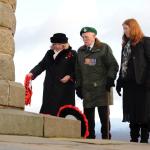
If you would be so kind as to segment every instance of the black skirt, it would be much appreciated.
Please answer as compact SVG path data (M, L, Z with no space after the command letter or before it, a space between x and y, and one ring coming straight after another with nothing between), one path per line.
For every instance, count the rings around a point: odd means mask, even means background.
M125 121L136 123L146 123L148 122L149 114L149 109L148 98L146 97L147 91L145 86L136 84L135 82L127 82L129 83L125 83L123 87L123 122L127 122Z

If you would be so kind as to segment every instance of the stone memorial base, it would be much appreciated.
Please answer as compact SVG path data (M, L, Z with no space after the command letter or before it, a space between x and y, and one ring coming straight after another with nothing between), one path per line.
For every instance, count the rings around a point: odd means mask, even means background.
M75 138L80 138L81 136L81 126L79 121L75 120L71 120L63 118L46 115L32 113L26 112L20 110L10 109L0 109L0 134L15 135L25 135L29 136L48 137L56 137Z

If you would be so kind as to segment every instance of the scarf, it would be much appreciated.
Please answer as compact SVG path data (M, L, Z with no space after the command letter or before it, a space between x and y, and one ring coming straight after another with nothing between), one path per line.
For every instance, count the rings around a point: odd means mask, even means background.
M122 69L121 72L122 70L121 74L122 72L122 77L125 78L127 74L128 64L128 62L131 56L131 43L129 40L126 45L124 47L122 55L122 66L121 64Z

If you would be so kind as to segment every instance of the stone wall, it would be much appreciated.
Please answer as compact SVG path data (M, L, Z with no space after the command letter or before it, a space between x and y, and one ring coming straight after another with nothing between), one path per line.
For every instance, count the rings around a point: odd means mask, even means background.
M24 103L25 91L23 85L19 83L15 82L15 68L13 59L15 51L14 34L15 34L16 26L16 19L15 14L16 4L16 0L0 0L0 105L2 108L13 107L17 108L24 109Z

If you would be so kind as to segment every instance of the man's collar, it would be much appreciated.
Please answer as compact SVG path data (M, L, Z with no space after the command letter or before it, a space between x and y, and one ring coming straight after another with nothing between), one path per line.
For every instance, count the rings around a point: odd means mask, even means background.
M94 46L94 43L93 43L89 46L86 47L90 47L90 51Z

